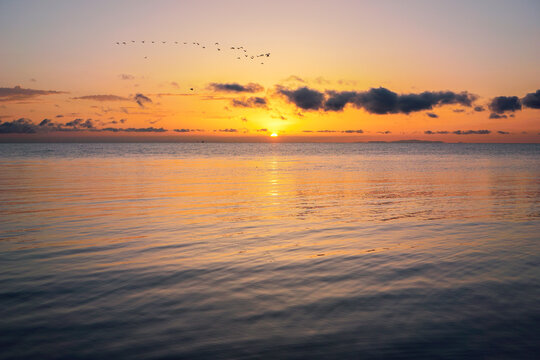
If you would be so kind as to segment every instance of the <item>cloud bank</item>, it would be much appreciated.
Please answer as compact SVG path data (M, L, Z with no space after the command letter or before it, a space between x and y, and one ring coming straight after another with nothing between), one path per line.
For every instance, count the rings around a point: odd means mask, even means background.
M372 88L367 91L340 91L328 90L324 93L306 86L295 89L289 89L279 85L276 88L277 93L285 97L287 101L304 110L342 111L348 103L357 108L361 108L371 114L408 114L414 112L433 109L433 107L438 106L456 104L468 107L471 107L477 96L466 92L457 93L450 91L446 91L432 92L428 91L420 93L399 94L382 87L376 88Z

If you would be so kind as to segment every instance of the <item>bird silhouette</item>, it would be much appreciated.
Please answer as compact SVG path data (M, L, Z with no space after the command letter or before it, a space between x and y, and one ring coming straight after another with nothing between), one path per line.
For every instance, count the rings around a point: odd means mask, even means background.
M270 53L267 53L265 54L267 58L268 57L270 56Z
M144 41L140 41L144 44L146 42Z
M121 43L117 42L115 43L118 45Z
M195 89L191 88L189 89L192 91Z

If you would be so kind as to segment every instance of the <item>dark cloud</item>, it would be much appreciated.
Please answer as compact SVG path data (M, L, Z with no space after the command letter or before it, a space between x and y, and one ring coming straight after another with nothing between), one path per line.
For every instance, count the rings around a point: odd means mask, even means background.
M310 89L307 87L301 87L294 90L287 89L280 86L277 87L277 92L283 95L287 98L289 102L294 103L298 107L305 110L316 110L320 109L323 105L324 99L324 94L316 90Z
M334 133L338 131L335 130L317 130L318 133Z
M391 134L391 131L379 131L376 133L383 134Z
M263 97L248 97L250 98L234 99L232 100L231 104L235 107L239 107L254 108L252 107L266 108L267 106L267 99Z
M220 129L217 131L222 132L238 132L238 130L233 128L229 128L231 129Z
M499 134L506 135L511 133L504 131L500 131L500 130L496 132Z
M430 110L435 106L454 104L470 107L476 99L476 96L467 92L455 93L450 91L430 92L427 91L419 94L398 94L382 87L376 88L372 88L367 91L358 92L356 91L347 91L341 92L330 90L324 94L316 90L305 87L301 87L294 90L278 86L277 92L287 97L288 101L293 103L298 107L305 110L317 110L322 108L326 111L342 111L347 104L351 104L357 108L362 108L366 111L373 114L389 114L400 113L407 114L418 111L426 110Z
M482 112L486 110L485 109L483 106L475 106L474 109L474 111L478 112Z
M134 98L135 102L141 107L144 107L144 104L147 103L151 103L152 101L150 98L140 93L137 93Z
M250 83L246 85L242 85L237 83L210 83L209 86L212 90L216 91L229 92L237 92L235 93L244 92L253 93L263 91L264 89L260 84L254 83Z
M364 131L360 129L356 130L346 130L340 131L343 133L364 133Z
M75 97L71 99L84 100L105 101L125 101L130 99L123 97L115 95L85 95L87 96Z
M162 128L146 127L148 128L114 128L110 127L108 128L104 128L99 130L99 131L120 132L157 132L159 133L168 131L166 129Z
M438 115L434 113L429 112L425 114L431 118L436 118L440 117Z
M190 129L174 129L173 131L181 133L185 133L193 131Z
M461 113L465 112L465 109L456 109L452 110L454 113Z
M268 132L268 129L264 128L260 128L262 129L258 129L255 131L260 132Z
M5 122L0 124L0 134L16 133L21 134L28 134L59 131L57 132L76 132L80 131L101 132L166 132L167 130L163 128L156 128L152 127L144 128L115 128L111 127L105 128L96 128L93 119L88 119L84 120L79 118L64 124L55 123L48 119L43 119L40 123L36 125L30 119L22 118L11 122Z
M535 91L537 92L532 93L528 93L522 100L522 105L529 108L540 109L540 90Z
M434 131L428 130L423 133L429 135L440 134L447 134L450 132L446 131Z
M25 100L33 98L44 95L57 94L61 94L65 92L47 90L43 90L27 89L16 86L12 88L8 88L4 87L0 88L0 101L16 101Z
M70 127L80 129L95 129L92 119L82 120L84 119L78 118L65 124L66 127Z
M496 119L507 118L507 115L500 115L496 113L491 113L489 117L489 119Z
M61 118L65 116L61 114L59 114L55 116L57 117L55 118Z
M501 114L507 111L513 112L517 110L521 110L522 106L518 97L514 96L506 97L508 96L500 96L492 99L489 105L490 110L494 113Z
M5 122L0 124L0 134L19 133L25 133L30 134L36 132L35 126L30 119L20 118L21 119L14 120L10 122Z
M469 134L485 135L489 134L492 132L489 130L469 130L465 131L459 130L455 130L457 131L453 131L453 134L460 135L471 135Z
M342 111L347 104L348 103L353 101L358 93L349 91L341 92L330 91L327 93L328 97L324 104L324 109L327 111Z

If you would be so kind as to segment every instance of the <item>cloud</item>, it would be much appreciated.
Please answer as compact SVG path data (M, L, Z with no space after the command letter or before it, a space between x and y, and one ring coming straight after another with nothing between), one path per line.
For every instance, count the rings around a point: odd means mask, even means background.
M47 90L40 90L21 88L20 86L16 86L12 88L2 87L0 89L0 102L7 101L16 101L32 99L33 98L44 95L58 94L62 94L66 92Z
M253 93L263 91L264 89L260 84L254 83L250 83L246 85L242 85L237 83L210 83L208 87L215 91L228 92L234 92L238 93L243 92Z
M364 133L364 131L360 129L356 130L346 130L340 131L343 133Z
M132 75L128 74L121 74L119 75L120 79L125 80L132 80L136 78Z
M452 110L454 113L461 113L465 112L465 109L456 109Z
M426 130L428 131L424 131L424 134L430 135L439 134L447 134L450 132L446 131L436 131Z
M507 118L507 115L500 115L496 113L491 113L489 117L489 119L496 119Z
M19 133L25 133L30 134L36 132L35 126L30 119L20 118L21 119L14 120L10 122L5 122L0 124L0 134Z
M459 130L455 130L457 131L453 131L453 134L460 135L471 135L469 134L485 135L489 134L492 132L489 130L469 130L465 131Z
M532 93L528 93L522 100L523 107L524 106L530 108L536 109L540 109L540 90L535 91L537 92Z
M157 132L159 133L168 131L166 129L162 128L146 127L148 128L114 128L110 127L108 128L104 128L99 130L99 131L120 132Z
M123 97L115 95L85 95L87 96L75 97L71 99L81 100L85 100L104 101L126 101L130 99Z
M499 134L506 135L511 133L504 131L500 131L500 130L496 132Z
M522 107L519 98L516 96L509 96L511 97L503 96L500 96L493 98L489 105L490 110L494 113L501 114L507 111L513 112L517 110L521 110Z
M362 108L369 113L374 114L391 114L400 113L407 114L418 111L427 110L431 110L434 106L438 106L454 104L470 107L477 98L476 96L465 91L460 93L448 91L430 92L428 91L417 94L398 94L382 87L376 88L372 88L367 91L345 91L341 92L329 90L324 93L304 86L296 89L288 89L278 85L277 92L286 97L288 101L305 110L316 110L323 109L326 111L342 111L347 104L351 104L357 108Z
M194 131L190 129L185 129L181 128L183 129L174 129L173 131L181 133L184 133Z
M78 118L64 124L55 123L48 119L43 119L40 123L36 125L30 119L22 118L20 119L9 122L0 123L0 134L7 134L11 133L24 134L29 134L49 132L55 132L53 131L63 132L67 131L72 132L84 131L97 132L166 132L167 130L163 128L156 128L152 127L142 128L117 128L113 127L103 128L100 129L95 127L95 122L91 119L86 119L86 120ZM123 122L124 118L119 122Z
M152 100L148 97L140 93L137 93L134 98L135 101L140 107L144 107L144 104L147 103L152 103Z
M250 98L233 99L231 103L232 106L236 107L240 107L253 108L253 107L266 108L267 106L267 99L263 97L248 97Z
M268 129L264 128L260 128L262 129L258 129L255 131L260 132L268 132Z
M376 133L385 134L391 134L391 131L387 131L389 130L385 131L379 131Z
M429 112L425 114L431 118L436 118L440 117L438 115L434 113Z
M238 132L238 130L233 128L229 128L231 129L220 129L217 131L222 132Z
M486 110L485 109L483 106L475 106L474 109L474 111L478 112L482 112Z
M307 87L301 87L294 90L287 89L278 85L277 90L278 93L285 96L289 102L294 103L298 107L305 110L316 110L320 109L323 105L324 99L324 94L316 90L311 89Z
M92 119L82 120L84 119L78 118L65 124L65 126L69 127L87 129L95 129Z

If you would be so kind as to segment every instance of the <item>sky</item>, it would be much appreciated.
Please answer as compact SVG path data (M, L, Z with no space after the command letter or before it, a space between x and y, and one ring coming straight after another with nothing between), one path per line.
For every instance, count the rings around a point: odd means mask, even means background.
M48 1L0 1L0 141L265 141L394 141L411 139L452 142L540 142L540 1L464 1L292 1Z

